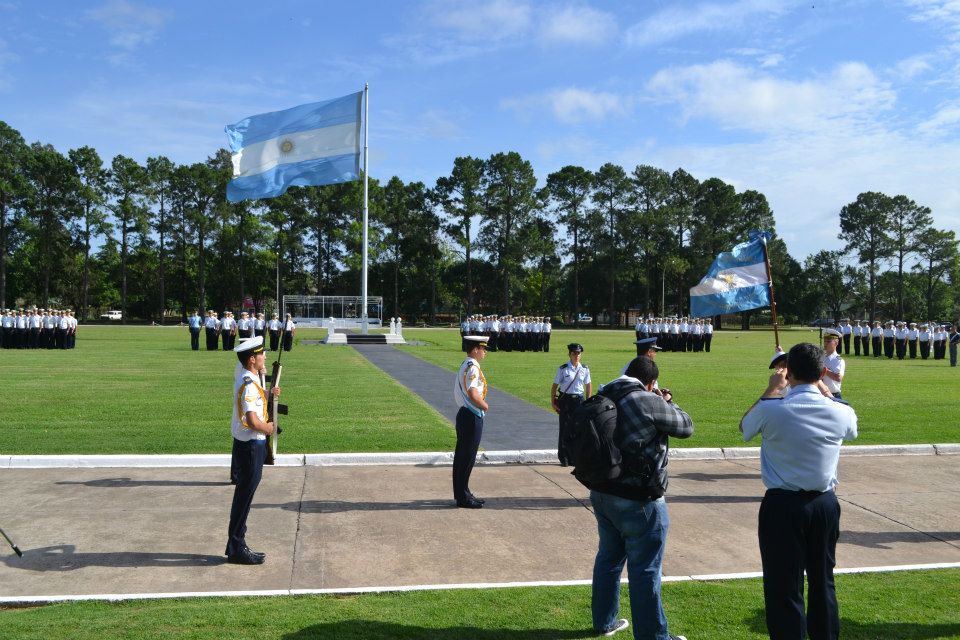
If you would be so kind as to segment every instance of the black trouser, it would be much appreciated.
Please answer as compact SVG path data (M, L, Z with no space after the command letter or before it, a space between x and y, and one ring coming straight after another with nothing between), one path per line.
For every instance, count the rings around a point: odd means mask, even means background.
M839 615L834 583L835 550L839 534L840 506L834 492L797 492L771 489L766 492L760 507L758 532L762 564L767 627L771 640L804 640L809 633L810 640L828 640L839 638ZM807 575L809 595L805 616L804 607L804 570Z
M878 336L874 336L872 339L872 346L874 354L874 357L881 357L882 353L882 338Z
M861 352L861 337L855 335L853 338L854 354L859 356Z
M498 348L503 351L508 352L512 351L512 346L513 332L501 332L500 335Z
M491 331L489 334L487 342L488 342L488 350L492 352L496 352L498 350L499 334L498 332Z
M567 451L564 445L564 441L571 430L573 426L573 415L575 410L583 401L583 396L570 394L560 393L558 398L559 420L558 458L561 465L565 466L570 463Z
M57 328L55 331L55 348L59 349L63 349L65 344L66 332L64 329Z
M483 430L483 418L476 415L466 408L461 406L456 416L455 424L457 437L453 463L453 492L455 500L461 501L467 498L469 490L469 480L473 469Z
M851 334L847 333L848 334L843 334L842 338L843 346L844 353L848 355L850 354L851 341Z
M263 337L266 330L262 329L255 329L254 332L254 337Z
M551 332L547 332L543 334L544 336L544 346L543 351L545 352L549 352Z
M277 351L279 343L280 335L280 330L269 330L270 338L270 351Z
M189 332L191 341L191 350L199 350L199 340L200 328L190 328Z
M920 350L920 354L922 359L928 359L930 352L930 341L920 341L919 344Z
M907 348L906 339L896 339L895 344L895 349L897 358L901 360L905 359Z
M917 340L913 339L908 341L909 352L909 356L911 359L915 359L917 355Z
M895 341L893 337L883 337L883 344L884 354L888 359L892 359L894 354L894 343Z
M293 331L283 331L283 351L291 351L293 344Z
M229 556L239 554L246 545L245 534L247 529L246 521L249 514L253 498L262 476L262 469L266 456L265 440L253 440L244 442L234 439L233 450L233 457L236 462L237 480L232 503L228 532L228 542L224 553Z
M705 350L706 352L710 352L710 348L712 339L712 333L709 333L704 335L704 344Z
M945 345L945 340L938 340L934 342L935 348L935 359L944 359L946 354Z
M861 341L863 353L864 356L870 356L870 341L871 339L869 335L865 335L861 337Z
M217 330L212 328L205 328L206 336L206 349L209 351L213 351L217 350L218 334Z
M30 337L29 348L34 349L39 348L40 328L30 328Z
M949 343L950 365L952 367L957 367L958 349L958 343L954 342Z

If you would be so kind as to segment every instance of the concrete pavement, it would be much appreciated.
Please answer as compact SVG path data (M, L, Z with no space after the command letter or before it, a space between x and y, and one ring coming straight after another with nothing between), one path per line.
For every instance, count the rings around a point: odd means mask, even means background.
M269 555L263 567L225 565L223 554L232 487L224 482L226 468L0 469L0 524L25 552L22 559L0 548L0 601L66 595L181 593L389 587L483 583L589 580L597 541L587 491L564 469L554 465L477 466L470 486L489 502L479 511L452 508L450 466L396 466L278 467L266 469L249 521L248 542ZM960 562L960 495L955 490L960 464L957 454L884 457L842 457L840 467L841 539L837 555L840 568ZM693 576L760 571L755 525L762 492L758 458L738 460L671 460L668 498L671 526L664 567L665 576Z

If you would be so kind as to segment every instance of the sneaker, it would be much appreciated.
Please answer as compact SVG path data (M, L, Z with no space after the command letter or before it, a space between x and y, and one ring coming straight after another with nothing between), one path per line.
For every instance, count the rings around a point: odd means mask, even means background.
M601 634L606 637L609 637L614 635L620 631L627 629L629 625L628 619L619 619L613 628Z
M670 640L686 640L688 639L684 636L679 636L671 635L669 636Z

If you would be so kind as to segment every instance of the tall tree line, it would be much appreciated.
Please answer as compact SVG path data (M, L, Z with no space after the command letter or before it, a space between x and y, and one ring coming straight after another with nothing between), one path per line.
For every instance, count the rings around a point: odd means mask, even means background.
M763 193L737 190L717 177L700 181L680 167L672 172L646 164L628 169L610 162L593 169L570 165L538 179L530 162L515 152L501 152L484 159L466 156L454 159L450 173L433 183L370 180L370 291L384 297L384 314L432 322L472 313L558 316L568 321L623 326L635 314L683 315L689 311L688 289L699 281L716 254L744 240L751 229L771 230L770 254L780 310L786 321L803 321L815 315L939 319L957 315L958 245L954 232L934 228L930 210L905 196L866 192L838 211L838 237L846 243L841 251L822 251L797 262L776 234L773 213ZM275 199L230 204L224 197L232 166L228 152L220 150L205 161L181 166L160 155L142 163L121 154L108 161L87 145L63 154L48 144L26 144L19 132L0 121L0 306L72 307L88 319L108 309L121 309L124 318L173 322L195 309L273 308L277 294L356 295L360 288L362 182L292 189ZM758 314L744 313L744 327Z

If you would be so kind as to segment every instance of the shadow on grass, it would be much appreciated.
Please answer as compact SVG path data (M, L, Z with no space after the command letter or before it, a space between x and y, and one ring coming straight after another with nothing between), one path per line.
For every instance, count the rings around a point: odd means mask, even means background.
M316 624L282 636L282 640L428 640L553 640L593 638L597 635L590 629L576 631L551 629L524 630L490 629L463 626L443 628L427 628L388 622L359 620L347 620L335 622Z
M180 487L195 486L199 487L206 486L228 486L232 484L228 481L201 481L179 480L135 480L125 477L117 478L106 478L83 481L59 481L54 484L61 485L82 485L91 487L108 488L157 487L173 486Z
M220 565L226 562L225 556L158 552L113 552L91 553L77 552L74 545L57 545L35 549L24 549L22 558L11 556L0 559L6 565L11 568L41 572L56 571L71 571L87 567L106 567L129 568L156 567L207 567Z
M849 544L868 548L881 549L890 549L892 544L901 543L918 543L923 544L940 542L951 544L960 541L960 532L922 532L914 531L878 532L842 531L840 535L840 543Z
M368 501L308 500L302 502L291 502L276 504L253 504L252 509L280 509L288 511L307 513L339 513L355 511L405 511L448 510L457 508L451 497L450 499L432 499L376 502ZM573 498L531 497L516 497L504 498L488 497L483 510L556 510L575 507L582 508L584 504Z
M845 640L930 640L960 637L960 623L922 623L887 621L864 622L841 617L840 628L840 636ZM750 630L765 636L767 632L765 614L763 609L754 610L753 616L745 621ZM896 617L896 610L887 610L886 615L892 618Z

